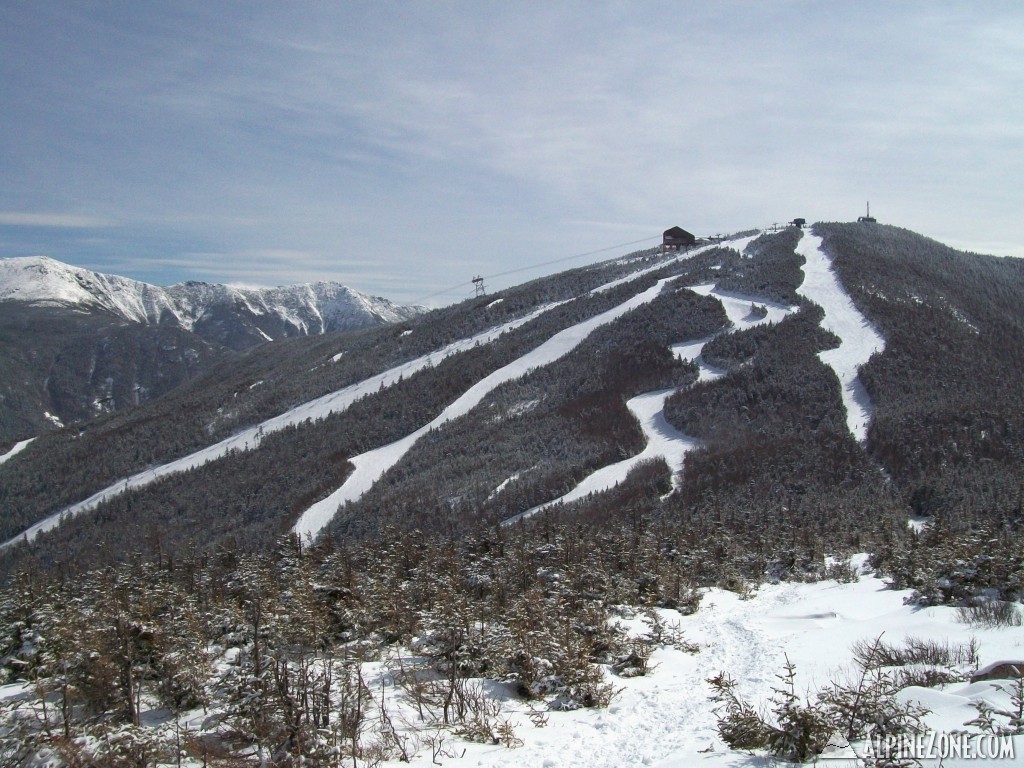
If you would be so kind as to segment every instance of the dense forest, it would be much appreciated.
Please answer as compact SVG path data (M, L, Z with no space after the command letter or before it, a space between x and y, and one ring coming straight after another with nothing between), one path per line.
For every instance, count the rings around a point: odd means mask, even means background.
M893 227L860 227L848 224L817 225L836 270L853 299L886 337L886 353L874 356L861 371L861 378L876 405L868 441L871 455L888 472L903 501L918 515L941 516L957 527L980 521L1005 519L1019 526L1024 508L1024 368L1024 264L1020 260L961 253L909 231Z

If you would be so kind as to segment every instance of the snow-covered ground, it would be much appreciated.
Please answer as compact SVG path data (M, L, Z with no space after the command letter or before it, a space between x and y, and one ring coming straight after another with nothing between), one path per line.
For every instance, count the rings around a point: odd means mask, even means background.
M541 511L562 503L569 503L612 488L625 480L629 473L639 464L645 461L664 459L672 472L673 488L678 484L678 476L682 469L685 454L699 444L697 440L681 433L667 421L664 415L664 401L677 390L671 388L642 394L629 400L626 405L640 424L647 442L644 450L634 456L595 470L570 491L557 499L531 508L503 521L503 525L508 525L528 518Z
M228 309L240 303L254 316L273 316L305 333L322 333L326 330L365 325L368 318L377 318L386 322L398 321L419 313L420 308L400 306L380 297L371 297L334 282L320 282L303 285L261 288L188 282L164 288L123 277L95 272L41 256L0 258L0 301L12 300L35 304L104 308L130 321L146 324L165 323L172 316L183 329L192 330L196 322L215 308Z
M558 504L576 501L592 494L609 490L625 480L630 471L643 461L663 459L671 469L673 489L678 486L686 454L698 446L700 441L680 432L668 422L664 414L664 402L676 389L668 389L642 394L628 401L627 406L639 423L647 441L644 450L634 456L596 470L563 496L536 506L503 521L505 525L517 522ZM721 302L732 325L731 330L742 330L768 322L777 322L796 309L748 296L718 290L714 284L693 286L690 290L705 296L713 296ZM699 380L708 380L722 376L722 372L706 364L700 357L706 343L715 337L709 337L701 340L672 344L671 349L680 359L697 361L700 367ZM750 310L754 302L765 309L766 314L761 315Z
M802 294L822 307L826 313L821 324L823 328L836 334L842 341L838 348L819 353L819 358L834 370L841 383L843 402L847 412L847 425L854 437L863 444L866 440L872 414L871 400L858 375L859 368L876 352L881 352L885 345L883 337L857 309L841 284L832 267L830 258L821 250L822 239L806 230L795 250L807 260L804 268L805 280L798 290Z
M145 486L167 476L187 471L224 457L230 451L245 451L257 448L265 435L305 421L319 419L345 410L358 399L386 387L447 356L493 340L555 307L555 303L540 308L525 316L472 337L455 342L442 349L296 407L212 445L175 460L120 479L89 497L58 511L0 545L0 551L21 541L32 540L41 533L53 529L63 520L94 509L103 502L124 491ZM603 315L597 325L581 324L574 329L567 329L544 345L473 386L424 430L445 422L467 411L494 387L529 370L562 356L579 343L595 328L636 306L636 297ZM360 496L415 443L423 431L417 431L401 440L353 459L358 468L343 487L305 512L294 529L303 535L313 535L321 529L344 501ZM638 270L594 290L604 290L639 278L670 263L671 259ZM745 237L722 244L742 251L754 237ZM675 260L691 258L712 245L680 254ZM47 260L46 268L63 273L65 265ZM655 294L646 291L639 303L651 300Z
M861 443L865 442L871 415L871 401L858 375L859 368L871 355L884 349L884 339L856 308L833 271L830 260L821 249L821 238L805 231L796 251L805 257L804 280L798 292L822 306L825 312L822 327L836 334L842 341L838 348L820 353L819 357L834 370L842 385L842 394L849 430ZM624 480L630 471L641 461L663 458L672 470L674 487L682 468L686 453L699 445L698 441L675 430L664 417L663 403L673 390L644 394L626 403L639 422L647 439L645 449L635 456L596 470L565 495L527 510L504 521L508 524L524 519L555 505L579 500L591 494L608 490ZM777 323L796 309L751 295L719 290L714 283L691 287L694 292L719 299L734 330L744 330L766 322ZM700 381L714 380L725 373L709 365L700 356L710 338L673 344L671 349L680 359L696 361L700 366ZM742 251L753 237L728 244ZM752 311L755 304L767 313L763 316Z
M507 685L481 680L488 694L502 702L502 717L508 719L522 745L515 748L466 741L436 726L419 721L416 709L397 684L386 660L362 663L361 673L377 707L383 698L397 734L407 740L411 762L384 761L389 768L437 765L427 739L442 737L444 748L438 759L442 765L530 768L621 768L626 765L659 768L762 768L783 764L764 755L732 752L719 736L708 678L724 672L738 681L737 694L760 711L770 711L770 699L786 657L796 665L796 693L803 699L834 681L848 681L853 670L852 645L878 638L898 647L909 637L951 645L976 643L980 667L1024 659L1024 635L1019 628L980 629L957 622L954 607L915 608L904 603L909 592L889 590L879 577L866 572L857 582L782 583L762 585L745 597L719 589L704 589L698 612L688 616L659 609L662 618L682 631L684 639L700 646L696 654L664 646L653 652L648 676L625 678L604 672L617 691L608 708L544 713L546 722L535 726L530 710L544 712L543 703L528 704L512 695ZM978 715L973 703L984 701L1004 711L1010 706L1010 684L1006 680L905 688L898 698L925 706L923 745L948 746L955 731L968 731L975 747L980 743L978 727L964 725ZM217 705L182 715L182 726L197 735L219 723ZM854 757L867 745L858 742L817 765L865 765ZM1000 745L1014 757L981 762L1008 765L1024 761L1024 734ZM32 698L32 687L19 683L0 687L0 702ZM937 754L921 763L928 768L965 768L980 762L966 759L939 759ZM143 724L168 728L166 710L143 711ZM644 633L641 614L620 621L634 634ZM406 665L417 663L407 650L402 652ZM198 768L199 761L186 759L181 765ZM863 555L852 561L862 565Z
M301 515L293 530L304 538L316 536L332 519L342 504L359 499L429 431L467 413L498 385L522 376L534 368L549 364L562 357L585 340L592 331L656 297L666 281L662 279L656 286L641 293L609 311L560 332L543 344L477 383L450 405L430 423L399 440L350 459L356 468L341 488L313 505ZM639 456L603 470L604 477L593 481L593 489L580 490L580 496L610 487L638 461L662 455L673 468L682 466L682 455L692 448L692 441L676 431L657 413L651 413L649 418L640 414L650 412L652 400L633 403L649 440L648 450ZM739 326L778 319L791 309L768 303L769 313L765 319L752 317L748 300L716 292L716 296L722 300L731 321ZM593 294L633 281L664 267L671 260L641 269L594 289ZM721 244L741 251L757 236L749 236ZM679 254L675 260L688 259L714 246L707 246ZM714 286L701 286L693 290L714 292ZM516 517L529 516L535 509ZM662 405L668 392L659 398Z
M757 234L696 247L686 251L680 251L674 256L659 261L652 266L643 268L594 289L591 293L597 293L609 290L625 283L630 282L650 273L661 269L669 264L688 260L698 255L714 248L725 247L735 250L742 254L745 248L761 234Z
M255 449L265 435L311 419L318 419L347 409L357 399L387 387L446 356L491 341L551 308L547 306L519 319L464 340L307 403L182 458L120 480L84 500L55 513L0 546L0 550L54 528L62 519L88 511L120 492L147 485L163 477L192 469L234 452ZM471 411L493 388L564 356L596 329L657 296L663 281L615 308L561 332L525 355L482 379L442 411L434 420L399 440L350 459L356 468L340 489L312 505L300 517L293 530L305 538L317 536L344 503L358 499L427 432ZM871 401L858 377L858 368L875 352L884 348L884 340L855 307L836 276L817 236L805 232L797 248L806 261L800 292L823 307L826 313L821 325L841 338L840 347L819 354L840 379L849 430L861 442L865 441L871 414ZM643 394L627 404L643 428L648 443L642 453L594 472L564 496L521 513L511 520L521 519L559 502L569 502L615 486L641 461L663 458L672 469L674 480L682 468L684 457L698 442L674 429L664 418L663 405L670 391ZM713 283L693 287L694 292L720 300L735 331L782 319L795 309L753 296L717 290ZM706 365L700 356L707 339L674 344L671 349L682 358L698 361L702 381L716 378L723 373ZM597 291L628 282L664 266L663 261L602 286ZM742 252L753 236L726 243ZM689 258L714 245L681 254L678 259ZM0 462L20 451L17 445ZM755 303L767 314L752 311Z
M452 741L462 759L444 760L446 765L558 768L621 768L625 766L653 766L657 768L690 768L694 766L766 766L780 764L765 757L730 751L718 736L707 679L724 670L739 681L738 693L756 707L767 703L787 655L797 666L797 692L819 689L851 672L851 646L857 641L871 641L882 633L886 642L899 645L908 636L960 644L976 639L982 666L999 660L1024 658L1024 635L1019 628L978 630L956 622L953 607L915 608L903 604L908 593L888 590L879 578L864 575L858 583L785 583L761 586L749 600L719 589L706 590L697 614L682 616L673 611L661 611L665 618L679 623L687 639L702 645L697 655L663 647L653 653L651 675L627 679L608 676L620 691L608 709L550 713L545 728L534 727L525 704L510 698L505 705L524 745L517 749ZM933 712L924 719L928 727L948 734L978 715L970 702L983 699L1006 708L1009 697L995 682L951 684L941 689L906 688L902 697L921 701ZM367 666L368 686L377 691L390 682L379 665ZM412 760L413 766L431 766L431 752L425 749ZM1014 738L1015 755L1024 762L1024 735ZM970 765L971 761L945 760L945 768ZM855 765L855 760L829 762L820 764ZM938 760L924 760L924 766L939 766ZM627 623L643 630L637 619Z
M342 504L358 499L374 485L388 469L397 464L423 435L447 422L466 414L482 401L485 396L501 384L519 378L535 368L549 364L563 357L585 340L594 330L609 323L627 312L655 299L667 280L661 280L653 286L611 309L559 332L543 343L514 361L481 379L441 412L434 420L399 440L349 459L356 468L339 489L313 505L302 514L293 529L303 539L315 537L328 524Z

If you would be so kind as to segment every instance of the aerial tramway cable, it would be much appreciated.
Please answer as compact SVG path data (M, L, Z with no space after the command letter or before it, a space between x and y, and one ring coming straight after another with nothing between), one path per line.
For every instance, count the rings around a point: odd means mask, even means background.
M490 280L573 260L655 240L661 237L656 236L609 246L603 248L537 263L498 273L487 275L482 275L483 279ZM441 290L423 297L412 303L418 304L431 298L452 292L459 289L466 288L474 284L474 280L464 282Z

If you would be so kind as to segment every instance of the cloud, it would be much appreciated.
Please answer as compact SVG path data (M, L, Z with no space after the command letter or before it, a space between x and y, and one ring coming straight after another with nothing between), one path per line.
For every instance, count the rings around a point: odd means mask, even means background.
M0 213L0 225L5 226L34 227L75 229L86 229L107 228L117 226L117 221L100 217L71 214L12 212L8 211Z
M336 278L372 292L430 292L478 273L491 274L661 232L675 223L699 233L738 230L800 215L812 220L856 218L870 197L890 221L936 236L1021 243L1024 112L1019 5L999 3L984 9L920 2L843 4L718 2L405 3L314 3L295 9L256 1L242 13L194 0L124 14L100 5L25 4L0 30L0 76L6 88L0 128L5 183L0 190L0 211L88 211L92 215L5 213L3 254L47 252L59 259L126 264L141 278L290 282ZM108 243L87 242L80 229L104 228Z

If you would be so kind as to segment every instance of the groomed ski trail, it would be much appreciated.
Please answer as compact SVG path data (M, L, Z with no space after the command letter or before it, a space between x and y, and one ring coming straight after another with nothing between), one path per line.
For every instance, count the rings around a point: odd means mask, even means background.
M144 487L165 477L194 469L224 457L230 452L242 452L256 449L267 435L309 420L317 420L345 410L362 397L374 394L449 356L495 340L504 333L514 330L564 302L557 302L541 306L528 314L470 337L456 341L435 351L394 367L356 383L319 397L246 429L212 445L165 464L150 468L121 479L81 501L64 508L42 520L0 545L0 551L23 541L30 541L40 534L58 526L61 521L94 509L102 503L125 491ZM9 459L30 441L17 445L0 459Z
M623 481L636 466L645 461L663 459L670 468L673 490L677 489L687 453L699 446L700 441L684 434L670 424L664 414L664 402L678 389L670 388L639 395L627 401L627 407L638 421L647 441L644 450L631 457L595 470L567 493L558 498L534 507L504 520L502 525L510 525L554 506L579 500L592 494L610 490ZM745 295L718 290L713 283L689 287L695 293L716 298L725 310L731 326L725 333L743 330L765 323L779 322L796 308ZM701 358L702 349L715 335L701 340L674 344L669 347L679 359L696 361L700 367L699 381L713 380L725 373L707 365ZM767 312L762 318L751 311L752 302L764 307Z
M843 402L847 415L847 427L860 444L865 444L873 410L871 399L859 377L859 368L875 353L885 349L885 340L874 326L860 313L838 279L829 257L822 249L822 238L810 232L805 231L795 251L807 260L803 269L805 279L798 292L822 307L824 311L821 327L835 334L842 340L838 348L818 353L819 358L834 371L840 382Z
M564 302L555 302L543 306L524 316L471 337L456 342L356 383L297 406L279 415L242 430L219 442L167 463L146 469L118 480L85 499L70 505L41 520L0 545L0 552L20 542L32 541L40 534L55 528L64 520L92 510L120 493L141 488L166 477L191 470L222 458L232 452L256 450L266 435L307 421L320 419L345 410L356 400L388 387L445 357L494 340L503 333L513 330ZM741 251L757 235L700 247L638 270L594 289L590 293L597 293L637 279L673 263L691 258L708 249L725 245ZM28 444L30 440L22 442L0 457L0 464L13 457Z
M0 455L0 465L5 463L26 448L35 438L30 438L19 442L18 442L4 454Z
M349 459L355 469L342 486L332 494L311 506L300 517L292 530L305 540L315 538L335 515L341 505L360 498L428 432L470 411L489 393L501 384L520 377L533 369L552 363L567 354L586 339L595 329L609 323L629 311L654 300L671 278L666 278L623 303L594 317L559 332L523 356L488 375L472 386L429 423L399 440Z

